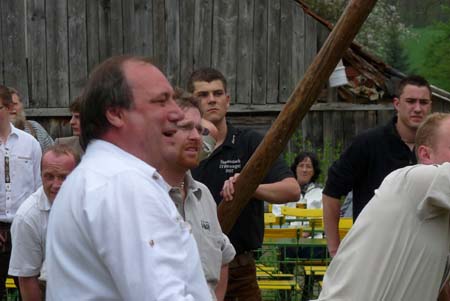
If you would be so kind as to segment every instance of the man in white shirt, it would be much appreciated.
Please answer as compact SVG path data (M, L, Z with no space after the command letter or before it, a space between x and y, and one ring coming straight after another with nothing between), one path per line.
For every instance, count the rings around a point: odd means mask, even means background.
M87 147L82 161L63 184L51 210L47 234L46 268L47 272L47 300L211 300L203 274L197 247L189 225L182 219L168 194L169 186L158 172L164 162L162 155L173 145L173 136L177 131L176 123L185 116L175 102L173 89L163 74L149 61L139 57L121 56L107 59L92 72L85 88L80 114L81 122L81 144Z
M167 164L160 170L161 174L171 187L169 192L181 216L190 224L199 249L203 269L213 300L223 300L226 291L228 276L228 263L232 261L236 253L227 236L222 232L217 215L217 207L213 197L206 186L192 178L189 169L197 167L202 147L202 135L203 131L202 120L198 100L188 93L180 93L177 97L177 103L184 112L185 117L177 123L178 131L173 135L175 144L163 155Z
M373 197L362 211L352 228L342 242L325 275L322 290L318 300L407 300L411 301L437 300L440 290L442 299L447 301L448 285L448 259L450 240L450 164L444 162L450 162L450 114L437 113L429 116L418 129L416 139L416 153L420 164L396 170L387 176Z
M42 300L46 291L41 292L40 286L45 280L45 276L43 270L43 264L45 260L45 250L46 234L49 214L53 202L63 182L67 176L75 167L79 161L79 156L75 154L75 151L66 145L53 145L46 149L42 157L41 170L42 186L24 201L17 212L11 227L12 243L12 249L8 275L19 277L20 290L23 301Z
M41 148L37 140L23 131L16 129L10 122L10 118L9 114L12 107L12 97L11 92L6 86L0 85L0 300L2 299L5 291L4 285L7 275L11 251L10 227L17 210L24 200L31 194L41 185L40 172Z

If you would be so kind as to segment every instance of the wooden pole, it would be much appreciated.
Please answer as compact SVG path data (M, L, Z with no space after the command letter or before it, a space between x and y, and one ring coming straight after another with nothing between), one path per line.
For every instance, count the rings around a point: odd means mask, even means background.
M344 12L305 74L302 80L297 85L283 109L261 143L243 169L235 185L235 195L232 202L221 202L218 209L218 214L222 229L225 233L229 233L237 218L250 199L254 192L285 147L297 127L317 98L323 85L328 79L338 62L346 51L376 3L376 0L351 0Z

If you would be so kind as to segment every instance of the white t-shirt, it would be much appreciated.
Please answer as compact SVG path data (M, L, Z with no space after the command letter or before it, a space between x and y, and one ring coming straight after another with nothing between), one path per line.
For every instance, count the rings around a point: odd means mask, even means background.
M41 185L38 190L27 198L18 209L11 228L12 242L12 249L8 274L13 276L24 277L39 276L45 257L45 244L48 221L51 205Z
M48 226L46 266L47 270L47 300L211 300L203 273L196 244L190 228L178 213L167 192L169 187L156 170L142 161L112 144L101 140L94 140L89 145L80 165L72 172L63 184L53 205Z
M34 192L42 185L41 181L40 168L42 152L39 142L32 136L16 128L11 123L11 131L5 144L0 141L0 222L4 222L11 223L18 209L24 200Z
M449 251L450 236L449 225L450 197L450 164L446 163L440 166L428 165L409 166L395 171L387 176L373 197L363 210L353 226L342 242L325 275L322 290L318 300L404 300L413 301L436 300L443 277Z

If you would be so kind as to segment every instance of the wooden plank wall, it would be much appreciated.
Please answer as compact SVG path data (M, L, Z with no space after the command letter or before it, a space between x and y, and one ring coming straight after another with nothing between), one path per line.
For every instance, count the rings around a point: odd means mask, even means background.
M187 77L197 67L211 66L223 71L229 82L229 88L233 103L263 105L267 103L281 103L285 102L317 51L317 39L316 22L305 14L296 1L265 0L61 0L1 0L0 82L18 88L23 95L29 108L65 108L80 93L89 72L98 63L111 55L126 54L146 55L154 58L174 85L185 86Z
M88 74L95 65L112 55L125 54L143 55L152 57L165 73L173 85L185 87L188 76L196 68L210 66L220 69L227 78L233 106L244 107L248 111L264 111L265 107L285 103L317 52L324 39L324 27L304 12L295 0L1 0L0 8L0 83L15 87L22 93L29 115L41 122L54 137L70 135L67 106L82 90ZM319 146L329 137L334 144L340 141L347 143L356 133L385 119L386 111L344 110L340 111L312 110L300 126L304 138ZM250 113L245 117L251 120L254 116ZM274 116L266 113L267 121Z

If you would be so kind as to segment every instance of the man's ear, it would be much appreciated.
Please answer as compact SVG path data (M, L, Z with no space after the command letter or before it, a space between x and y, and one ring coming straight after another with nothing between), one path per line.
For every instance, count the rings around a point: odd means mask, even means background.
M226 96L227 104L227 110L230 106L230 96L227 92Z
M124 124L124 113L122 108L118 108L116 107L114 108L110 108L106 110L106 112L105 116L109 123L113 126L119 128L123 126Z
M397 111L398 111L398 107L400 100L399 98L395 97L393 99L393 103L394 107L396 110Z
M428 146L424 145L420 145L417 149L416 153L417 153L418 158L417 158L419 163L426 164L433 164L432 158L432 149Z

